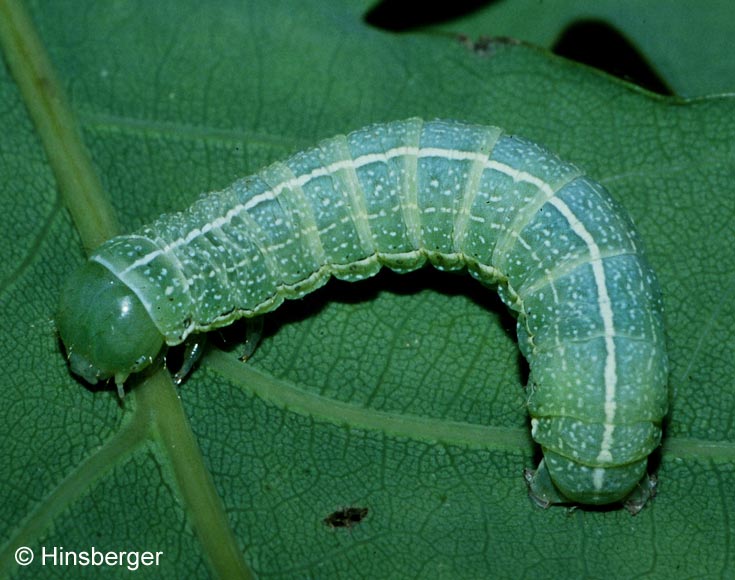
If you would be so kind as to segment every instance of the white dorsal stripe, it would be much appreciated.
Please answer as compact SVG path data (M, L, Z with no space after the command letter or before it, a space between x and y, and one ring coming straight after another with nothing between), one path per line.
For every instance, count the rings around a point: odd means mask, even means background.
M606 349L606 357L604 373L605 385L605 422L602 442L597 459L606 463L612 460L611 449L613 441L614 423L616 412L616 394L617 378L613 315L600 250L593 237L565 202L554 196L554 190L550 185L538 177L495 160L488 159L487 154L477 152L433 147L422 148L402 145L382 153L371 153L352 159L341 160L315 169L308 173L282 183L253 197L245 203L239 204L200 228L195 228L185 235L138 259L120 273L124 275L130 271L148 264L156 258L192 241L212 230L229 224L234 218L266 201L275 199L285 189L304 186L312 180L327 176L344 169L357 169L373 163L385 163L399 156L416 156L420 158L441 158L450 160L482 162L485 168L497 171L517 181L534 185L548 197L550 202L565 218L574 232L583 240L588 249L598 295L598 303L604 329Z
M553 195L553 189L545 182L538 177L505 164L488 158L487 154L477 152L431 147L423 148L408 146L400 146L381 153L372 153L363 155L351 160L341 160L315 169L308 173L282 183L253 197L245 203L239 204L200 228L195 228L185 235L138 259L125 268L119 275L123 276L134 269L147 265L156 258L190 242L216 228L227 225L238 215L253 208L266 201L273 200L285 189L303 186L313 180L330 175L340 170L351 168L355 170L370 164L380 162L385 163L394 158L404 156L416 156L420 158L437 157L452 160L483 162L486 169L492 169L510 177L515 181L533 184L549 196Z
M578 219L566 203L558 197L554 197L549 201L565 218L574 232L584 241L590 253L589 260L592 268L597 291L599 311L603 324L605 340L606 356L604 371L605 395L605 422L601 447L597 457L598 461L606 463L612 461L611 449L613 441L614 425L617 404L616 399L617 376L615 344L614 340L615 332L611 302L608 291L602 257L599 247L589 232Z
M328 176L340 170L349 169L354 170L375 163L385 163L400 156L415 156L419 158L441 158L456 161L469 161L483 163L485 168L500 172L517 182L528 183L543 191L551 203L565 218L574 232L583 240L587 247L597 289L599 309L604 328L606 355L604 374L605 386L605 420L602 443L597 457L598 461L605 463L612 461L611 450L615 426L617 375L613 316L600 249L589 232L566 203L554 195L554 190L550 185L538 177L495 160L489 159L485 153L435 147L400 146L381 153L366 154L353 159L340 160L315 169L308 173L283 182L271 189L254 196L246 202L235 206L219 217L160 248L149 253L135 261L121 272L121 277L135 269L147 265L157 257L189 243L212 230L229 224L235 217L267 201L276 199L283 190L303 186L313 180Z

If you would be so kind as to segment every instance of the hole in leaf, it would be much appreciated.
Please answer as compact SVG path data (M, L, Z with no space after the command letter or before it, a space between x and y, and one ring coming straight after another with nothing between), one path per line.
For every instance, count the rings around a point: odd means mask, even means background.
M675 94L657 74L635 44L613 27L601 21L595 20L584 20L573 23L563 32L553 47L553 52L558 55L596 68L627 81L632 82L645 89L656 93L669 96Z
M335 511L322 520L324 524L332 528L351 528L361 522L367 515L369 511L367 507L350 507Z
M364 18L366 23L380 29L396 32L400 32L445 23L483 9L497 0L456 0L452 2L422 3L411 9L401 0L382 0L367 12Z

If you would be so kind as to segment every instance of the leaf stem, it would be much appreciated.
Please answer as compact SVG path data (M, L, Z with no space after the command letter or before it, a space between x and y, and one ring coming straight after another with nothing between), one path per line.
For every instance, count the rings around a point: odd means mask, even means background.
M15 547L26 544L43 533L59 513L117 464L121 457L132 452L150 436L162 449L163 461L169 465L196 533L215 575L224 578L252 578L227 519L221 502L168 374L162 370L141 384L132 396L136 405L131 420L99 450L91 455L50 493L29 516L16 534L0 553L0 571L9 569ZM0 0L0 46L39 136L57 181L60 194L74 221L87 253L118 232L117 222L65 95L42 43L21 0Z
M175 387L168 372L162 369L151 377L136 390L141 407L153 411L153 435L164 452L163 457L169 461L169 466L195 532L207 556L214 575L221 578L254 578L244 559L226 515L225 510L198 445L189 425Z
M48 56L29 16L20 0L0 0L0 45L11 73L19 88L30 116L36 128L58 184L59 190L80 234L85 250L89 252L103 241L118 232L118 226L108 200L88 152L84 144L74 116Z

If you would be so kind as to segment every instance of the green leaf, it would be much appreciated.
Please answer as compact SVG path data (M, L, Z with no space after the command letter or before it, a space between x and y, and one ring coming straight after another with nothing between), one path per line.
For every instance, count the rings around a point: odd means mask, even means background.
M450 34L387 33L364 24L365 2L253 0L249 2L31 2L28 9L41 43L35 48L31 33L12 34L17 2L0 0L0 34L6 59L0 70L0 227L5 258L0 266L1 441L0 488L0 577L96 577L101 567L53 566L41 550L162 552L159 565L139 566L137 577L164 578L253 575L285 578L482 577L728 577L735 571L729 547L735 503L735 356L735 252L732 245L735 210L735 104L730 96L686 100L660 97L523 43L491 42L480 50ZM71 376L52 323L61 284L101 234L131 230L161 213L184 208L199 196L320 139L366 125L415 115L498 125L546 145L606 185L636 221L664 291L671 362L672 409L662 450L657 456L659 495L636 518L621 510L539 510L528 499L521 471L539 460L529 436L523 388L527 372L517 349L513 320L494 295L466 277L427 270L404 276L386 273L362 284L335 283L266 317L265 338L250 361L241 364L232 350L215 348L177 391L163 372L138 383L120 405L113 391L86 388ZM349 528L328 526L330 515L351 507L369 510ZM24 544L37 556L27 568L16 565L13 554ZM127 560L103 571L128 575ZM236 325L226 338L241 340L245 327ZM106 191L116 217L111 220L101 192ZM674 79L662 65L658 72L672 86ZM657 28L658 39L670 33L665 22ZM68 98L54 93L57 77Z
M735 5L729 0L710 0L704 5L698 0L657 1L621 0L556 0L549 2L534 0L515 0L503 2L492 2L486 7L434 27L439 30L475 37L504 36L516 38L555 50L564 55L570 43L574 43L574 51L583 62L597 59L609 64L616 74L625 73L627 78L636 79L649 66L676 95L693 96L731 92L735 84L735 60L724 56L734 52L732 23L735 18ZM382 3L386 12L399 11L400 2L388 0ZM438 11L456 13L461 4L445 3ZM416 11L408 19L426 19L425 12ZM640 62L630 62L635 52Z

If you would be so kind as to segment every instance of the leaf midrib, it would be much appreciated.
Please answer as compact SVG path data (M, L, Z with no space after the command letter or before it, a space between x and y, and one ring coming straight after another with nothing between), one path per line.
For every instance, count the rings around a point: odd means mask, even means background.
M170 378L163 370L149 377L129 396L134 409L131 417L124 427L52 489L23 524L18 523L14 534L0 553L0 571L12 565L14 546L30 543L50 527L55 516L88 490L126 455L135 451L144 441L152 439L161 449L161 456L167 460L176 485L213 574L219 577L252 577L227 518L221 499L218 495ZM20 90L24 102L55 176L63 203L71 213L87 251L117 233L117 223L87 149L82 140L75 112L70 107L52 64L29 16L20 0L0 0L0 44L12 75Z

